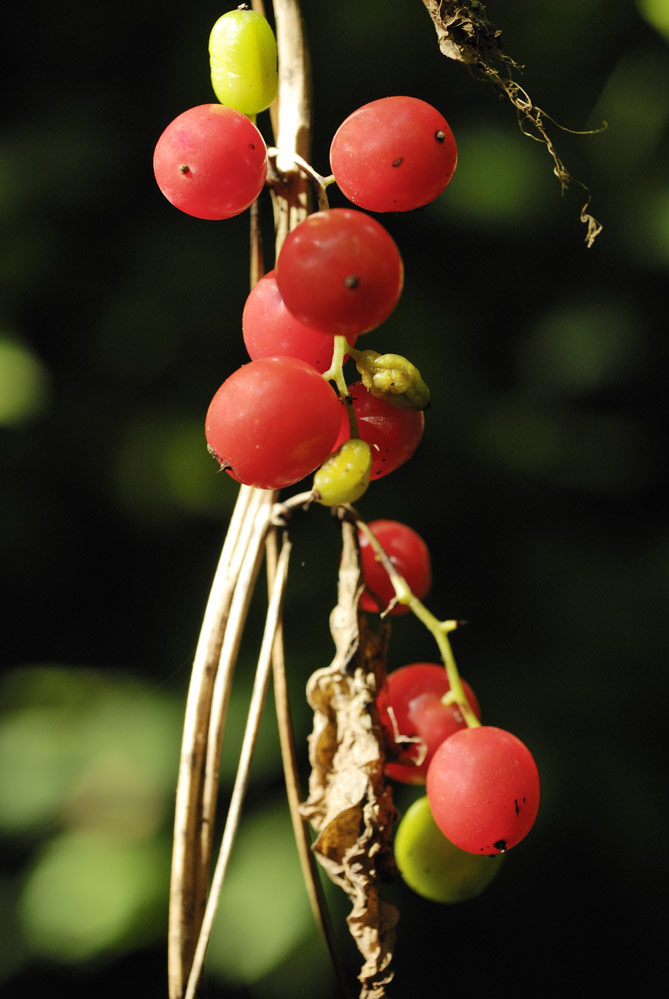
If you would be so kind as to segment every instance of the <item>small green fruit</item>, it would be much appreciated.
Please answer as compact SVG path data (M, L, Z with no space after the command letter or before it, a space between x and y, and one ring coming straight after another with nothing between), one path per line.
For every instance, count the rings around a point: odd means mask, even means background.
M277 62L277 48L274 34L267 20L259 13L253 10L237 9L226 13L217 20L211 32L209 46L212 85L219 102L252 117L269 106L276 96L278 85Z
M496 875L503 857L499 854L493 857L476 855L459 849L443 835L433 819L427 797L423 796L415 801L406 812L397 828L394 847L396 862L405 883L417 893L425 898L442 903L458 903L478 896Z

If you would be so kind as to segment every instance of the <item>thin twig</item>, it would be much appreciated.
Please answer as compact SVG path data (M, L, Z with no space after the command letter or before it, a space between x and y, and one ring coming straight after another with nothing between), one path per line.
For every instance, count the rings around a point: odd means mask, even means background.
M287 576L291 544L285 535L277 564L277 569L268 609L249 710L240 755L238 767L223 834L220 850L215 869L184 999L193 999L199 981L224 879L241 815L242 806L248 782L251 762L256 742L271 671L272 650L280 617Z
M209 722L211 696L234 588L241 563L239 531L258 492L248 487L241 487L219 560L205 612L194 660L186 708L176 799L174 837L169 910L168 961L169 992L171 999L181 999L205 905L208 869L202 862L200 843L202 789L204 776L206 742L204 738Z
M296 844L305 884L315 922L327 945L342 995L349 996L346 974L337 949L328 909L315 858L312 849L308 823L302 815L300 808L303 797L297 766L287 682L282 622L280 621L276 632L272 656L275 706L287 796ZM273 588L277 567L277 531L273 528L266 537L266 563L269 591Z
M201 851L208 872L214 831L214 822L219 786L220 758L234 669L237 659L246 617L263 556L265 535L270 522L272 504L275 497L274 492L257 490L257 505L249 507L241 529L239 549L244 548L244 557L238 573L236 585L231 603L216 676L213 687L207 739L206 760L202 793Z

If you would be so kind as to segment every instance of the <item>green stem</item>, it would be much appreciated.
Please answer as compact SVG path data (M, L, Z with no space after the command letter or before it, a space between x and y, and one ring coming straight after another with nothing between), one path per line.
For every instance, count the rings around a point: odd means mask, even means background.
M334 381L341 398L345 400L348 396L348 389L343 372L343 368L345 356L349 350L350 346L345 336L341 335L334 336L334 343L333 354L330 368L322 376L325 380Z
M344 335L336 335L334 339L333 357L330 368L321 376L328 381L333 381L346 408L349 422L350 434L351 438L358 438L359 435L354 410L343 371L346 355L351 353L353 349Z
M347 505L345 509L354 520L359 530L364 533L377 558L386 570L395 591L395 599L384 613L386 613L397 603L407 606L416 617L421 621L434 637L447 673L450 689L443 703L457 703L467 727L476 727L481 724L472 709L463 687L452 650L448 634L458 628L458 622L453 620L441 621L427 609L421 601L414 595L405 579L396 569L393 563L370 528L359 516L353 507Z

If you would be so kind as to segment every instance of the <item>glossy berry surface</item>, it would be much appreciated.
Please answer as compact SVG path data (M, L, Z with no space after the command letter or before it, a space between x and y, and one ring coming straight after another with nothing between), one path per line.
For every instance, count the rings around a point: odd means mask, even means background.
M286 237L277 260L277 283L287 308L300 321L327 333L349 336L363 333L377 326L387 318L397 304L403 285L403 263L396 245L389 233L373 218L353 209L331 209L314 213L302 222Z
M379 479L395 470L412 456L423 436L425 421L423 412L399 409L372 395L360 381L349 387L349 394L352 400L359 436L370 445L372 456L371 480ZM342 414L340 430L336 443L337 447L350 436L350 429L348 417L345 410Z
M210 34L209 48L212 85L217 98L222 104L236 109L247 115L254 115L269 107L276 95L278 86L277 59L277 48L275 36L266 18L254 10L237 9L229 11L217 20Z
M285 355L301 358L323 373L331 366L335 338L297 320L287 309L277 285L275 271L270 271L257 282L247 298L242 315L242 328L245 345L250 357L256 359L261 357ZM349 336L349 341L353 346L357 337Z
M377 705L386 743L388 759L385 768L386 775L394 779L405 783L424 784L427 770L434 753L441 743L467 725L456 703L445 705L442 699L451 690L444 665L420 662L407 665L389 673L377 699ZM480 720L480 710L477 699L466 681L461 681L471 708ZM408 738L420 741L403 742Z
M403 523L391 520L376 520L368 525L389 557L399 574L404 577L411 590L418 599L422 600L431 587L431 565L429 552L425 543L415 531ZM395 595L389 575L376 556L367 537L359 531L362 572L365 586L360 603L361 609L371 612L382 612ZM389 613L400 614L408 612L408 606L397 604Z
M478 896L494 878L503 859L501 856L477 856L458 848L443 835L432 816L428 799L424 796L413 802L402 818L397 828L394 843L395 859L402 878L409 887L423 897L439 903L458 903Z
M266 489L278 489L295 483L315 470L329 454L339 425L340 407L334 392L313 367L295 357L261 358L241 367L223 383L212 399L206 418L205 433L210 452L236 479L244 484Z
M203 219L218 220L232 217L246 210L258 196L265 182L267 169L267 155L264 140L255 125L239 111L216 104L196 106L184 112L170 123L160 137L155 149L153 163L156 180L163 195L176 207L187 214Z
M353 112L340 126L333 139L330 151L331 170L341 191L350 201L364 209L377 212L405 211L424 206L440 195L453 177L457 161L456 144L449 125L439 111L424 101L412 97L394 96L374 101Z
M540 797L540 786L537 766L530 752L521 740L504 730L487 725L459 731L446 740L435 752L427 772L426 790L433 816L444 835L460 848L472 853L491 855L506 851L521 841L531 829L537 816Z
M356 502L367 490L370 479L371 457L369 446L363 441L356 437L345 442L330 455L314 475L314 488L318 494L318 502L330 506Z

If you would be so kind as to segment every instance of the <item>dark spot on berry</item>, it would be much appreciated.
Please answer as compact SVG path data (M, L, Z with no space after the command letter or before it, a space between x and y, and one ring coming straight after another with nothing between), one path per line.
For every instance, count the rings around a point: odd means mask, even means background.
M435 134L435 138L437 142L443 143L445 139L446 136L444 131L442 130L438 130Z
M182 163L180 165L178 169L181 174L185 174L189 173L190 168L189 168L188 164Z
M255 147L256 148L254 143L249 143L249 149L252 149L250 150L255 151Z
M359 278L356 274L352 274L345 277L344 282L345 286L350 289L354 289L358 287L359 283Z
M501 853L506 852L507 847L506 840L501 839L493 843L493 847Z
M514 801L514 806L516 815L518 815L520 811L520 809L517 798Z
M403 157L398 157L393 161L392 166L394 167L398 167L402 164L403 160Z

